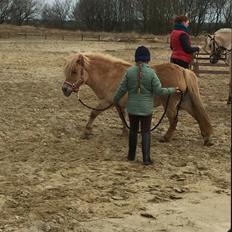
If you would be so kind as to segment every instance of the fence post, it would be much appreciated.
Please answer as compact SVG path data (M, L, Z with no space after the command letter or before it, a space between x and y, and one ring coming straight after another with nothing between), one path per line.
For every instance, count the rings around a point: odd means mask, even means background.
M198 78L199 76L199 65L197 60L194 60L192 66L193 64L193 71L197 76Z

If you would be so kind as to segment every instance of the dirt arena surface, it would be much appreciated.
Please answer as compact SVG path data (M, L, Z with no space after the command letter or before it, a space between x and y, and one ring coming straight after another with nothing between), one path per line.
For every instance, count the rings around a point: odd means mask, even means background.
M127 145L127 138L121 135L121 124L115 110L111 109L103 113L96 119L93 130L94 135L88 140L83 140L81 137L90 112L79 103L75 94L66 99L62 92L64 58L75 52L82 51L103 52L133 62L134 50L140 44L148 46L151 50L154 64L168 61L170 53L169 45L165 43L122 43L50 40L40 40L0 39L0 46L0 199L0 232L123 232L226 232L230 226L230 181L231 109L226 103L228 88L228 77L220 75L202 76L199 80L200 90L204 104L214 129L214 146L205 147L197 124L186 112L180 112L176 134L170 143L162 144L157 141L167 128L168 124L166 118L157 130L152 133L151 155L154 161L154 166L144 167L141 162L141 148L137 148L137 161L130 163L126 161ZM94 107L98 101L89 87L82 87L80 94L81 100ZM157 122L163 112L163 108L157 108L154 113L153 124Z

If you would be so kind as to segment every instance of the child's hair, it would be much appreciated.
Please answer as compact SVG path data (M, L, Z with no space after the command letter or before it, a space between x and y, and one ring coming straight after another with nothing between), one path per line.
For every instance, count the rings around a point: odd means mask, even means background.
M183 15L179 16L176 16L174 19L174 23L178 23L187 22L189 20L187 16Z

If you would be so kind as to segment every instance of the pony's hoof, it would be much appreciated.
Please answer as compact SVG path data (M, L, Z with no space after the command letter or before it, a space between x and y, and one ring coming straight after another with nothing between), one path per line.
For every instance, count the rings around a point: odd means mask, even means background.
M121 134L122 138L123 137L129 136L127 135L129 134L127 130L123 130Z
M211 141L207 140L208 141L204 141L204 145L210 147L208 146L213 146L215 144Z
M83 139L91 139L89 138L93 135L92 128L86 128L86 129L81 137Z
M232 98L232 96L229 96L227 100L227 103L228 105L231 104Z
M166 143L170 141L167 139L168 138L163 137L162 136L159 140L160 143Z
M90 138L90 134L87 134L85 133L81 135L80 138L84 140L89 140Z

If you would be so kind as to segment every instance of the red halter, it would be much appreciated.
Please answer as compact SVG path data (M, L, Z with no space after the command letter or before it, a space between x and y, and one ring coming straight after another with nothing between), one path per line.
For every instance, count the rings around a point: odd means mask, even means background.
M77 93L78 92L80 87L84 82L84 81L80 79L81 80L76 81L78 82L73 83L67 82L69 81L64 81L64 84L66 84L70 86L71 86L73 92Z
M80 87L84 82L84 76L83 78L84 74L84 70L82 66L81 71L81 75L79 80L74 83L68 82L69 81L64 81L64 84L66 84L70 86L71 86L73 92L77 93L79 91Z

